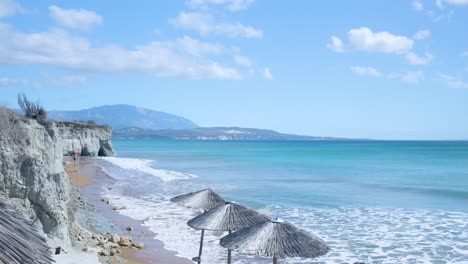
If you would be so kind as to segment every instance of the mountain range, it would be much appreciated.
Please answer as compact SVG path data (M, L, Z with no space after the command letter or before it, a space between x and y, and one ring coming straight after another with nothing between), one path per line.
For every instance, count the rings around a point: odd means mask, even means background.
M340 140L336 138L306 136L280 133L272 130L251 128L231 127L200 127L192 121L183 117L167 113L129 105L120 104L118 105L108 105L81 110L73 111L49 111L48 114L49 119L60 121L92 122L102 125L107 125L113 128L112 135L114 139L137 139L160 140L271 140Z
M94 121L97 124L104 124L109 126L116 130L131 127L136 127L144 129L160 130L163 129L189 129L198 127L195 123L188 119L175 115L163 112L122 104L117 105L107 105L83 110L71 111L48 111L48 118L59 121L79 121L86 122L90 120Z

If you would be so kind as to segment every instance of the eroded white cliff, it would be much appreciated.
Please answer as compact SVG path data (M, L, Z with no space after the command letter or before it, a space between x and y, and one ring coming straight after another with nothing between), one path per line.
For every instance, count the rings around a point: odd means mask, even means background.
M76 148L81 149L81 154L89 156L106 155L113 155L113 150L111 144L111 129L107 127L64 122L51 122L40 124L34 120L17 119L13 123L13 132L5 133L0 133L0 200L10 205L51 239L65 241L66 244L69 240L69 228L70 222L68 205L70 188L68 178L64 171L63 164L63 156Z

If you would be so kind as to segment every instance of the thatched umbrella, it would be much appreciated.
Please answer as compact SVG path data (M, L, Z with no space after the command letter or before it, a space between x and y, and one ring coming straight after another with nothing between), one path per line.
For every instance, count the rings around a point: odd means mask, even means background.
M223 198L216 193L210 189L205 189L198 191L178 196L171 199L172 202L188 207L195 208L203 209L205 212L225 202ZM201 263L201 258L203 246L204 233L205 229L201 229L201 237L198 257L194 257L192 260L196 262Z
M277 219L262 223L238 231L222 238L220 243L223 247L247 254L253 254L266 257L273 257L273 264L276 264L278 258L294 257L309 258L315 258L326 254L331 249L322 239L303 230L297 228L291 224L280 219Z
M210 189L204 189L199 191L193 192L175 197L170 200L173 202L185 206L193 208L197 208L202 209L206 211L211 209L225 202L221 196L214 192Z
M45 241L46 240L37 233L33 226L28 223L17 213L9 208L0 201L0 263L19 264L33 264L31 263L45 264L54 262L51 257L51 253L48 246Z
M270 218L254 210L233 202L226 202L188 221L189 226L196 229L204 229L214 231L227 231L229 232L238 230L263 222L268 221ZM231 250L228 248L228 258L227 263L231 264Z

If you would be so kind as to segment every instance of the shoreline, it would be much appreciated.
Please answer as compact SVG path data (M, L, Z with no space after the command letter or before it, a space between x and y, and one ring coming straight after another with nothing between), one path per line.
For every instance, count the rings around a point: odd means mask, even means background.
M121 236L129 236L133 238L135 242L144 244L144 248L140 250L133 248L120 248L122 254L117 254L118 258L100 258L100 263L125 263L134 264L157 263L189 264L193 261L176 256L177 252L165 249L163 242L157 239L157 235L151 231L139 221L118 213L125 208L115 208L102 194L104 190L111 187L116 181L96 165L96 160L92 158L82 158L77 160L76 165L72 161L65 164L66 171L69 176L71 185L76 189L79 196L88 207L84 211L86 219L81 221L81 225L86 229L95 233L105 234L109 236L115 233ZM130 227L131 231L126 230Z

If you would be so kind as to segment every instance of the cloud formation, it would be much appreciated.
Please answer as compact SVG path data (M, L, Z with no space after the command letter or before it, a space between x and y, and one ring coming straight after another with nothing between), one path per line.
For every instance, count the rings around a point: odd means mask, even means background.
M403 74L403 76L401 76L401 80L407 83L414 84L418 83L422 80L424 79L424 73L421 71L414 71Z
M419 0L414 0L412 3L413 8L417 11L421 11L424 10L424 7L421 1Z
M178 28L182 29L195 31L204 36L213 34L214 35L218 35L225 36L233 38L239 37L248 38L261 38L263 35L263 31L252 27L244 25L240 23L217 23L214 18L210 15L205 13L195 12L181 12L176 18L169 20L169 23Z
M255 1L253 0L188 0L188 5L192 7L205 7L209 5L221 5L228 9L229 10L234 12L246 9Z
M239 55L234 55L234 60L237 64L248 67L252 65L252 61L247 57Z
M11 87L15 86L24 85L28 82L27 81L23 79L14 78L4 77L0 77L0 87Z
M24 8L18 3L14 0L0 0L0 18L8 17L13 15L19 12L23 12L24 10Z
M443 8L444 3L449 4L447 5L461 6L468 5L468 0L436 0L436 4L439 8Z
M94 26L98 25L102 23L102 17L96 14L95 12L83 9L63 9L57 6L53 5L49 7L50 17L58 24L62 26L71 28L85 31L89 30Z
M328 48L334 51L338 51L351 50L373 52L391 53L400 54L405 53L411 50L413 46L413 40L404 36L395 35L388 32L374 32L370 29L366 27L362 27L357 29L352 29L347 33L348 39L348 44L345 45L341 39L335 36L332 36L332 43L328 44Z
M268 80L272 80L273 78L273 76L269 68L264 68L263 70L263 74L264 78Z
M372 67L367 67L355 66L350 67L350 68L354 73L365 76L380 77L383 75L376 69Z
M374 32L370 29L366 27L362 27L357 29L351 29L347 34L347 43L344 43L339 37L333 36L331 38L331 42L327 44L327 48L334 52L341 53L349 51L363 51L371 53L385 53L390 54L403 55L410 64L417 65L424 65L430 63L433 58L432 54L426 52L425 56L419 56L412 51L414 43L414 40L405 36L397 35L387 32ZM412 38L420 40L428 37L430 34L430 30L419 30Z
M181 50L186 52L193 56L200 57L210 55L218 55L222 53L223 49L223 47L219 44L215 44L211 43L203 42L197 39L192 38L187 36L184 36L184 37L177 39L177 44Z
M224 66L202 55L206 54L216 54L217 50L216 46L185 37L174 41L155 41L137 46L132 49L126 49L114 44L98 47L94 46L85 38L72 35L65 30L55 29L43 32L29 33L18 32L10 26L0 23L0 64L31 64L52 66L65 69L87 72L105 72L109 73L136 72L158 76L197 79L202 78L225 79L232 79L237 80L242 79L242 75L234 68Z
M446 81L447 85L452 88L463 89L468 89L468 83L460 79L453 76L448 75L444 74L439 74L440 78L445 81Z
M419 56L413 52L408 52L405 56L405 57L410 64L417 65L425 65L429 63L430 63L433 58L432 54L426 52L426 53L424 56L424 57Z
M355 66L351 66L350 70L355 73L362 76L369 76L377 78L398 79L398 80L411 84L416 84L420 82L420 81L424 79L424 73L421 71L413 71L402 73L395 72L387 74L385 74L381 72L375 68L371 67Z
M428 30L421 30L417 32L413 35L413 39L417 40L421 40L426 38L430 36L431 32Z

